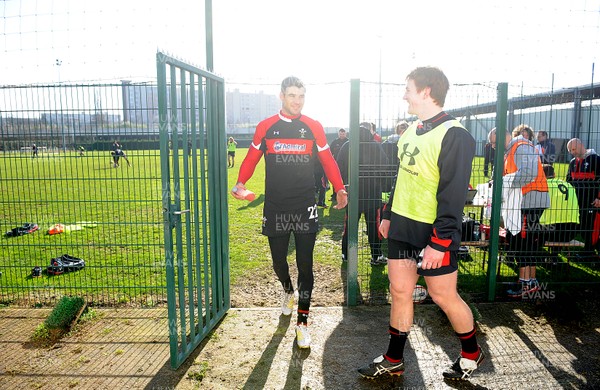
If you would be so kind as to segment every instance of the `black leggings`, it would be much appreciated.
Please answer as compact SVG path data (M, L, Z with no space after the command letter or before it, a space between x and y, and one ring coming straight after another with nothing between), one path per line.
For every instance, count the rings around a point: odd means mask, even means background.
M508 255L509 259L514 260L518 263L519 267L531 266L535 266L545 254L542 251L544 235L539 221L544 209L537 208L535 209L521 209L522 221L522 230L514 236L507 228L507 233L506 238L508 239L510 255Z
M368 241L370 248L371 258L374 260L383 255L381 239L378 228L381 221L380 214L380 207L376 205L368 207L360 208L359 209L358 219L360 220L362 214L364 214L367 232ZM346 207L346 215L344 223L344 229L342 239L342 253L347 260L348 256L348 210ZM358 221L353 221L352 225L354 226L358 225Z
M314 281L313 270L313 252L316 239L316 233L307 233L303 234L294 232L296 251L296 262L298 270L298 291L299 295L298 310L309 310ZM284 289L288 292L293 291L293 286L289 272L289 266L287 260L290 232L285 235L272 237L268 237L273 261L273 268Z

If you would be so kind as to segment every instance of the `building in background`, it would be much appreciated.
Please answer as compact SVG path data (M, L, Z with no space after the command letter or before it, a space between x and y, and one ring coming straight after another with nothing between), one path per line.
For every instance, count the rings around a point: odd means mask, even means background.
M262 91L252 93L242 92L237 88L232 91L226 92L226 125L228 134L236 134L253 133L256 125L263 119L279 111L280 105L278 96L266 94ZM122 80L123 111L123 121L135 127L142 126L151 129L158 130L159 125L158 110L158 92L156 84L146 83L132 83L127 80ZM171 93L167 89L167 94Z
M236 134L253 133L257 124L263 119L272 115L278 112L281 104L277 95L267 95L262 91L255 93L240 92L237 88L232 91L226 92L226 112L227 134Z

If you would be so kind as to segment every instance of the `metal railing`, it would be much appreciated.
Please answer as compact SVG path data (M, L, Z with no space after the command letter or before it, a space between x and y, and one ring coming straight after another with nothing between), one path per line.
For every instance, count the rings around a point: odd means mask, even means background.
M28 305L50 305L64 294L84 295L93 305L122 304L153 305L166 301L166 278L164 266L162 199L159 144L158 87L153 83L0 86L0 194L0 228L3 233L31 222L38 225L39 231L15 237L3 237L0 250L0 302ZM574 101L553 101L541 95L536 105L535 97L511 97L508 86L507 125L510 129L524 122L536 130L546 130L555 144L557 153L554 167L558 178L565 179L571 156L566 149L566 142L573 136L581 137L587 148L600 150L600 113L596 95L574 94ZM330 110L321 108L313 115L331 129L342 127L352 130L362 121L375 122L384 140L392 133L394 124L400 119L412 119L404 111L404 84L384 84L380 90L378 84L360 82L359 109L350 113L350 84L309 85L310 100L315 96L339 96L345 107L340 111L347 119L337 122L325 117ZM460 119L478 142L471 183L474 187L489 180L483 173L484 148L489 130L495 126L496 115L488 111L480 113L475 107L497 103L496 88L478 84L470 86L452 86L446 105L449 112L457 111ZM541 279L559 284L596 283L597 275L592 264L578 260L579 247L558 247L540 261ZM369 263L369 248L362 220L356 230L357 255L356 278L356 302L387 300L387 276L385 269L373 268ZM468 261L460 262L459 284L477 297L489 299L488 272L489 253L487 247L469 247ZM65 254L85 259L85 270L33 278L31 270L37 266L45 270L51 260ZM498 292L515 280L516 270L500 252L496 279ZM112 152L114 140L119 142L131 166L123 158L115 168ZM56 224L68 226L69 233L48 236L47 231ZM341 232L344 224L335 218L328 218L332 231ZM511 99L526 99L529 106L510 105ZM199 142L191 145L187 140L187 150L200 147ZM38 147L38 155L33 156L32 144ZM184 145L177 141L177 146L183 151Z

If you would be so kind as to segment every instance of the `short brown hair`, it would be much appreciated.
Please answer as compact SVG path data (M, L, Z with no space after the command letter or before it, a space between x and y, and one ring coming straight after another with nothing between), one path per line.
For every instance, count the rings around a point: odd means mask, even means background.
M425 88L429 87L431 90L430 95L433 99L440 107L444 106L446 96L449 89L449 82L446 76L439 68L433 67L418 67L408 74L405 80L413 80L419 92Z
M281 84L281 92L285 94L286 88L294 86L300 88L305 88L304 83L297 77L293 76L289 76L284 79Z
M405 120L401 121L396 125L395 132L399 135L409 127L409 125Z

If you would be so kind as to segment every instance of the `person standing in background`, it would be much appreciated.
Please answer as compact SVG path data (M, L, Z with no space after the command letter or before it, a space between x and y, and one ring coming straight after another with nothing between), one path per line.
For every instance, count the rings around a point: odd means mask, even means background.
M536 277L536 265L539 259L543 243L543 233L541 228L540 219L544 210L550 206L550 200L546 178L542 166L540 157L532 143L527 137L534 133L527 125L518 125L513 132L521 128L518 134L523 134L514 138L506 131L504 135L506 148L504 156L503 190L507 195L502 201L504 223L511 256L519 266L519 279L516 287L507 290L508 297L521 298L530 296L541 288ZM511 197L510 190L518 192L517 197ZM511 204L509 199L514 199L516 204ZM496 139L500 140L502 136L498 134Z
M548 139L548 132L541 130L537 134L537 139L538 143L536 147L542 158L542 164L548 164L552 165L555 161L556 157L556 148L553 142Z
M378 230L381 219L382 193L386 169L388 168L388 160L381 145L373 140L369 127L361 125L359 129L359 136L360 144L358 149L359 157L358 208L358 219L364 214L369 246L371 255L370 264L374 266L387 264L387 258L383 255L382 246L382 238ZM343 181L348 184L349 164L349 157L351 152L350 141L343 145L338 155L338 163ZM358 226L358 220L352 221L348 221L348 214L347 209L342 240L342 260L346 262L348 254L348 226Z
M594 149L587 149L582 140L577 138L573 138L567 142L567 150L574 156L569 164L566 181L572 185L576 190L580 213L580 231L584 240L584 249L578 257L583 261L598 261L598 256L596 250L599 244L598 240L599 234L597 227L600 223L596 221L599 219L600 195L600 157Z
M496 138L495 129L492 129L488 134L488 141L484 147L484 164L483 171L485 177L489 177L489 175L493 170L494 162L495 158ZM492 170L489 169L490 165L492 168Z
M228 140L227 146L228 156L228 167L234 167L237 143L231 135Z

